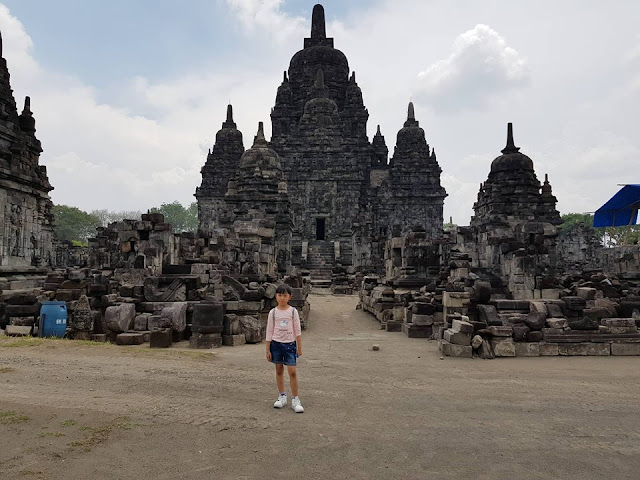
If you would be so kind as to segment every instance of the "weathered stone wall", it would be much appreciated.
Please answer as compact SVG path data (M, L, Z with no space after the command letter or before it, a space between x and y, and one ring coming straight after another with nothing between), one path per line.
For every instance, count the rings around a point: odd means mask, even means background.
M53 189L49 182L46 171L46 167L39 165L39 157L42 150L40 142L35 136L35 120L30 109L30 100L27 96L22 114L18 115L16 104L10 84L10 78L5 58L0 58L0 266L52 265L55 261L53 253L53 216L51 212L52 204L48 194ZM2 54L2 46L0 37L0 57Z

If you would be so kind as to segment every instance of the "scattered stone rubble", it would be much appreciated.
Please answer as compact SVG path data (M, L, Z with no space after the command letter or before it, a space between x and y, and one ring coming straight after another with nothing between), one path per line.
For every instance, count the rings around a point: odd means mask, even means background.
M213 348L263 342L265 338L268 312L275 306L276 283L251 281L247 278L233 278L217 264L188 264L184 265L164 265L159 276L152 276L150 271L142 269L57 269L45 278L41 287L3 292L0 308L0 326L5 334L11 336L31 335L37 332L40 302L50 300L64 301L68 305L67 337L79 340L110 341L119 345L138 345L149 343L154 347L169 347L174 342L189 340L190 348ZM310 308L307 298L310 288L307 278L294 274L283 278L292 288L294 294L290 303L300 314L302 328L306 329Z

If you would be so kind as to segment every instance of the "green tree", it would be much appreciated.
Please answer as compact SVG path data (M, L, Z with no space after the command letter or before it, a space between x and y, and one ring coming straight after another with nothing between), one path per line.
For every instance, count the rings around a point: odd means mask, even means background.
M58 240L74 242L79 242L86 245L87 239L95 235L97 227L101 226L100 219L75 207L64 205L54 205L53 210L55 221L55 229Z
M198 226L197 207L197 203L193 202L186 208L177 201L170 203L164 203L159 207L154 207L149 210L150 213L159 213L163 214L165 218L165 222L171 224L174 232L192 232L197 230Z
M570 213L561 216L561 220L564 222L559 226L559 232L561 236L565 236L570 234L578 225L583 224L593 229L593 215L586 213Z

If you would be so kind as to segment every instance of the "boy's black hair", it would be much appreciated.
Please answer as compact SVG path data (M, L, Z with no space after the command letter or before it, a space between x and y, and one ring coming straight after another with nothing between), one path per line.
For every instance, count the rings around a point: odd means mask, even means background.
M277 286L276 290L276 294L287 294L292 295L292 290L290 286L286 284L281 284Z

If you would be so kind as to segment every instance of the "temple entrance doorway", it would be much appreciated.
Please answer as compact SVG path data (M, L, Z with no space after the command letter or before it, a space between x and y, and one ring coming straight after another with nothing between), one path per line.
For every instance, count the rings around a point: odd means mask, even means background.
M324 218L316 218L316 240L325 240L326 232L326 219Z

